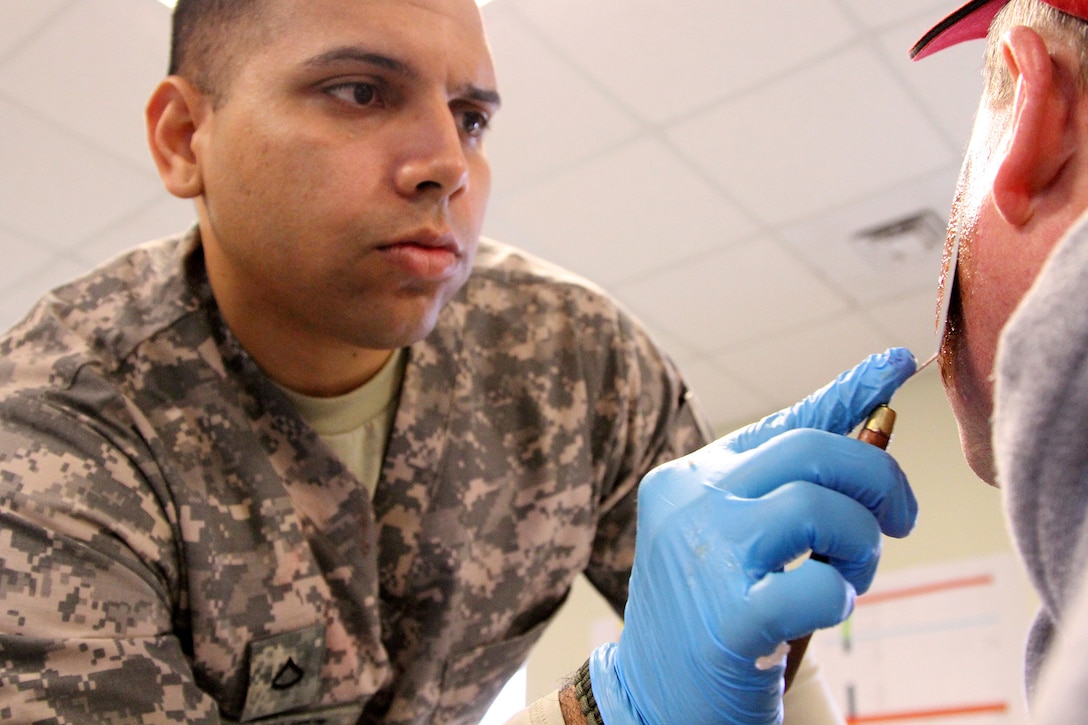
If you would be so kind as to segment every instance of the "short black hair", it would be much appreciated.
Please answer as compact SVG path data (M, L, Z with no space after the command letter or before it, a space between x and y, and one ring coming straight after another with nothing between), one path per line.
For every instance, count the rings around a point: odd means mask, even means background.
M177 0L172 19L171 47L168 74L184 76L217 104L225 99L231 71L240 49L260 31L261 13L266 0Z

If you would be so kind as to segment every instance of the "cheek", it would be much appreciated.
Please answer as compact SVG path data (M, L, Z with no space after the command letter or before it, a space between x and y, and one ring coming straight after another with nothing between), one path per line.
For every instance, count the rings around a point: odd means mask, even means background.
M258 129L245 128L245 134L240 131L221 135L205 166L207 202L221 220L234 216L241 217L234 222L248 227L259 226L267 214L267 209L274 209L281 190L293 178L291 174L284 173L284 155L276 152L274 141L263 136Z
M939 365L948 401L957 422L961 445L966 461L975 473L985 481L993 483L993 459L991 443L992 387L990 376L992 368L992 355L985 345L980 345L981 333L964 313L958 282L953 290L949 318L950 331L945 341Z
M984 232L984 223L980 221L963 231L955 285L954 309L950 315L950 335L953 339L955 385L973 398L972 407L986 410L987 418L991 403L991 376L998 338L1009 313L1007 284L991 255L997 240Z
M940 367L948 399L957 421L965 457L975 472L988 480L991 466L990 441L990 421L992 410L992 367L1002 313L990 298L996 288L983 249L979 246L981 219L977 213L964 214L963 198L958 196L949 231L959 238L959 256L954 282L944 281L943 293L949 295L948 319L940 355Z
M381 144L352 134L334 133L322 126L309 129L301 119L293 125L279 124L253 129L253 135L237 162L242 167L242 175L252 183L260 183L289 207L305 215L312 206L320 207L324 216L337 209L348 210L364 202L381 180L384 159L381 154Z
M975 417L988 421L992 405L992 376L995 336L985 321L972 314L972 304L960 295L960 313L955 321L956 327L952 349L951 383L964 406L974 412Z
M467 193L466 204L471 225L474 236L479 234L482 228L485 214L490 195L491 183L491 173L489 164L485 155L481 154L475 158L470 160L470 185Z

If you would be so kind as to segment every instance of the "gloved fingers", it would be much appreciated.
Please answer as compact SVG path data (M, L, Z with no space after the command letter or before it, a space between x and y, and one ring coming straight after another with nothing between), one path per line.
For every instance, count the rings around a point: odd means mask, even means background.
M841 493L859 502L875 516L883 532L894 537L905 537L912 529L917 517L917 502L905 475L892 456L878 448L852 438L812 429L789 431L746 454L729 454L729 465L716 469L709 450L700 451L697 460L700 474L709 485L728 489L729 493L742 498L756 498L767 495L783 484L794 481L807 481Z
M881 532L872 514L863 506L849 497L828 489L803 482L797 482L781 487L761 500L753 507L750 527L764 527L764 532L748 538L748 550L741 555L750 576L758 580L810 552L824 556L831 566L859 592L867 591L875 574L881 550Z
M847 433L859 424L879 404L887 403L899 386L916 371L917 364L913 355L905 348L891 348L885 352L871 355L853 368L842 373L833 381L796 404L726 436L723 442L730 449L738 452L750 450L788 430L800 428L814 428L840 434Z
M759 649L773 648L776 643L795 639L819 629L834 626L845 620L853 610L856 593L853 586L832 567L823 563L809 560L795 569L769 574L751 588L748 597L752 610L760 613L762 627L755 627L766 640L753 648L757 655L766 654Z

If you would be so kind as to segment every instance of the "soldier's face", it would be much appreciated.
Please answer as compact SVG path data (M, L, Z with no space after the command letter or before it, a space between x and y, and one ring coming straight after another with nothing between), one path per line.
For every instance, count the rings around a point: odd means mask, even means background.
M415 341L430 332L440 309L466 280L474 257L490 186L490 173L483 146L483 131L498 105L493 68L477 9L472 0L271 0L263 22L268 23L267 42L244 50L231 72L223 103L209 112L192 137L204 189L198 202L209 275L228 324L250 329L275 328L307 345L332 340L369 349L393 349Z

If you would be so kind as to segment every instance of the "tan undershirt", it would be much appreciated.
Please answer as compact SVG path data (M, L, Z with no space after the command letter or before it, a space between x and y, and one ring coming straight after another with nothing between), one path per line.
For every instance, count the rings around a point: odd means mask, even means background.
M369 381L349 393L334 397L311 397L280 387L300 414L314 429L326 444L358 479L372 499L380 476L384 452L392 427L406 362L406 355L403 350L397 350L380 371Z

